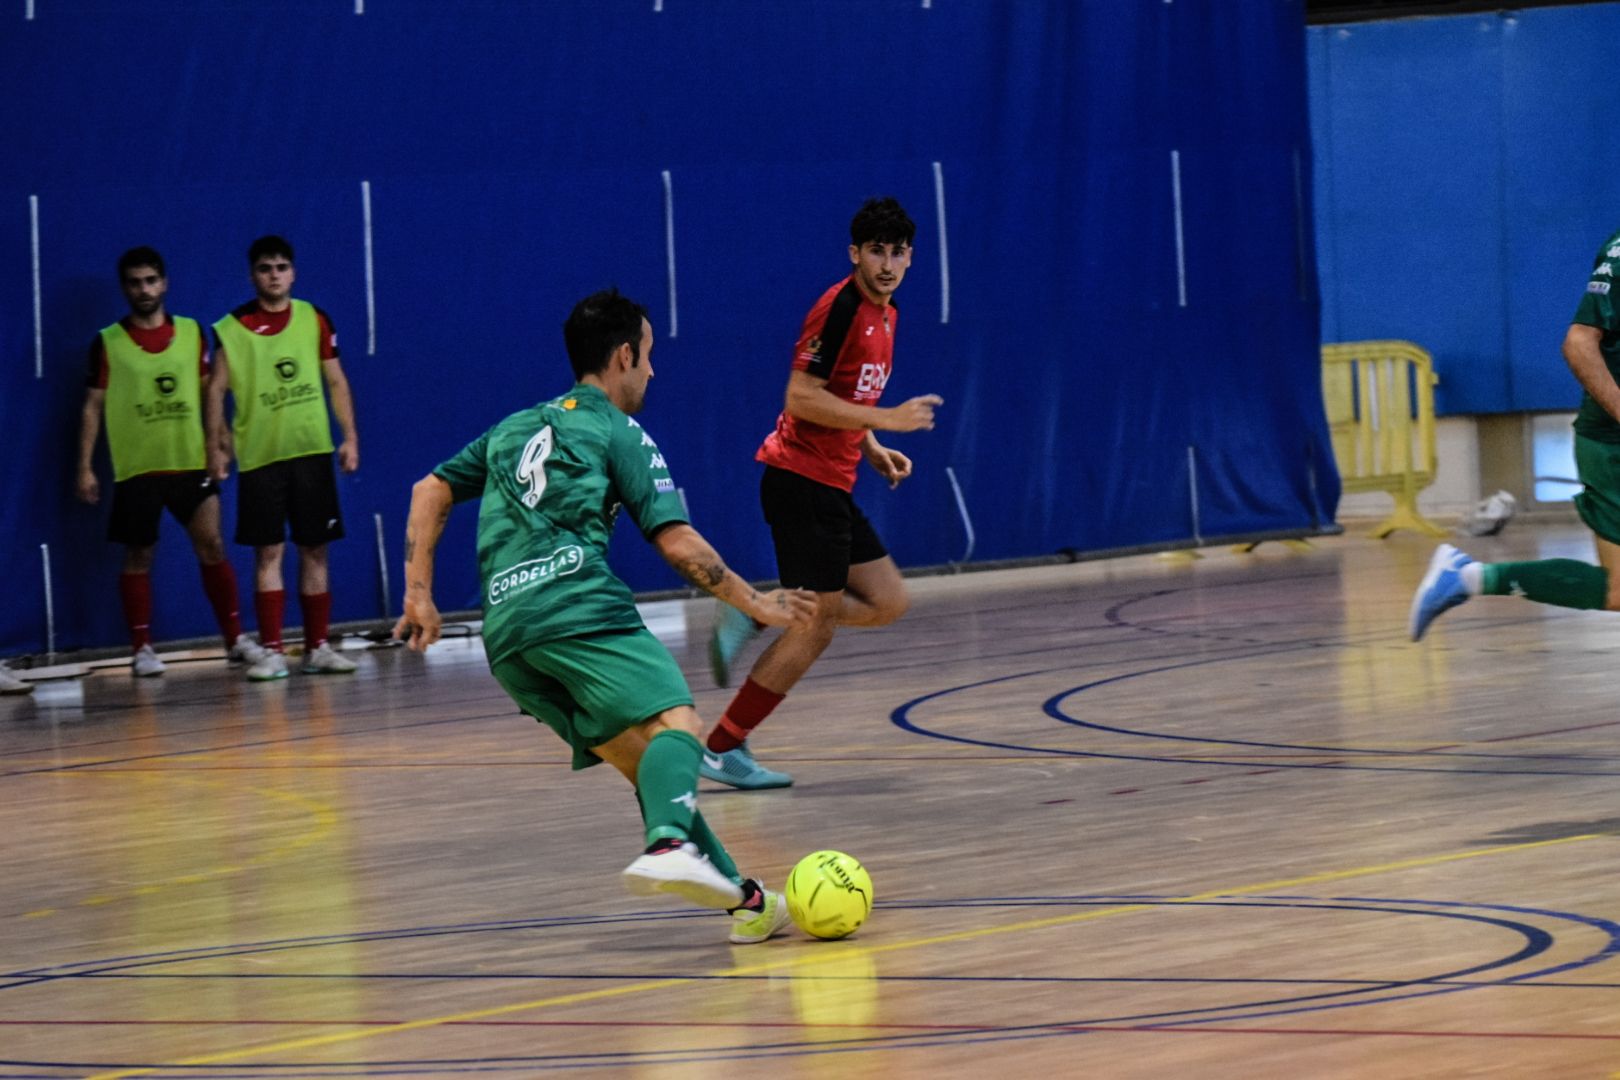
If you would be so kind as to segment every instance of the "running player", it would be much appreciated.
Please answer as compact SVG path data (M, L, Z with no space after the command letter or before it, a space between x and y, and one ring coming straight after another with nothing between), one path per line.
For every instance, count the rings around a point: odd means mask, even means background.
M156 250L143 246L126 251L118 260L118 276L130 314L100 331L90 346L87 387L82 410L76 491L80 500L93 505L100 500L100 483L91 462L104 415L115 480L107 539L125 546L119 589L132 647L131 674L143 677L160 676L166 667L151 646L152 590L150 574L165 507L186 528L198 560L204 587L232 663L255 664L265 651L241 632L236 575L223 547L217 486L206 470L203 385L210 376L206 346L196 320L167 314L165 262Z
M223 399L228 388L235 399L234 450L241 472L235 542L255 547L255 605L264 657L248 669L250 680L284 679L288 673L282 642L285 596L282 567L288 530L298 551L300 602L304 619L304 672L314 674L352 673L357 665L327 644L331 605L327 545L344 535L336 483L327 395L344 439L335 452L345 474L359 468L359 443L350 388L340 362L335 332L325 311L290 295L296 276L292 246L279 236L265 236L253 242L247 255L256 297L215 323L216 369L210 384L214 476L222 481L227 474L234 441L223 422Z
M566 393L504 419L414 485L407 527L404 612L394 632L414 649L423 650L440 637L441 619L432 596L435 549L454 503L480 497L478 556L484 596L484 641L493 676L524 711L550 727L572 747L575 770L607 761L636 786L648 847L622 874L634 894L666 892L733 913L732 943L761 942L786 925L786 904L757 879L744 879L695 806L701 727L688 686L671 655L644 626L628 588L609 568L605 551L621 505L646 537L686 580L764 623L786 627L808 619L814 598L798 590L758 593L737 576L689 523L662 453L635 419L652 376L652 333L643 308L613 290L592 295L576 305L563 329L576 384Z
M939 395L916 396L891 409L877 406L890 375L898 311L891 300L910 264L915 227L896 199L869 199L853 217L848 253L854 272L828 289L809 312L799 336L782 413L755 458L766 465L761 483L761 504L773 536L781 583L817 594L816 614L810 622L789 628L766 649L708 737L701 775L740 789L783 787L793 782L788 774L764 768L754 758L746 740L825 650L839 626L883 627L901 617L910 603L899 569L851 495L862 456L893 488L912 473L912 463L904 454L879 444L875 431L907 432L932 429ZM709 646L715 682L728 686L733 659L760 627L733 608L721 607Z
M1574 424L1577 473L1585 488L1573 499L1580 516L1593 533L1600 565L1565 558L1490 564L1478 562L1448 543L1438 546L1410 606L1409 627L1412 640L1418 641L1436 617L1476 595L1516 595L1541 603L1567 608L1620 610L1620 382L1620 320L1611 291L1620 262L1620 233L1613 235L1598 252L1583 295L1562 345L1563 356L1585 391Z

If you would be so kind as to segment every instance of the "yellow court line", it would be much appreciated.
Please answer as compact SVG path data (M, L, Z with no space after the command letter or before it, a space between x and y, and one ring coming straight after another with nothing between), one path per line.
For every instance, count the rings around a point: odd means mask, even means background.
M328 804L300 794L172 773L164 773L161 779L145 774L133 774L147 783L186 784L208 788L225 788L233 793L246 792L291 804L309 814L315 820L292 839L239 863L222 865L141 885L121 892L91 896L67 906L74 907L96 907L144 896L185 885L194 885L234 875L281 860L297 851L321 841L333 831L339 820L338 812ZM39 909L22 913L21 918L36 919L58 914L62 907ZM112 770L93 770L61 774L76 777L107 775Z
M692 977L675 977L623 986L599 989L388 1025L289 1040L188 1058L160 1065L95 1074L87 1080L120 1080L165 1069L209 1065L278 1053L303 1050L541 1009L654 991L699 981ZM891 943L838 950L835 956L808 955L710 971L699 978L739 977L1002 934L1080 923L1157 908L1160 904L1130 904L1081 913L1030 920L997 927L986 927ZM1465 860L1603 838L1609 834L1584 834L1576 836L1415 858L1210 891L1172 899L1171 903L1196 903L1217 898L1325 883L1350 878L1433 866Z

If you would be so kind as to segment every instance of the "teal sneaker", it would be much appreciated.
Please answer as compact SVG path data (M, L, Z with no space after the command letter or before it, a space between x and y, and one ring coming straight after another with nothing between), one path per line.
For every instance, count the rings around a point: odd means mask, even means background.
M709 655L714 683L720 687L729 687L732 662L748 643L762 631L749 616L728 604L720 603L709 641Z
M791 775L765 768L755 761L746 743L734 749L717 754L705 747L700 764L700 776L742 790L766 789L792 786Z
M739 907L731 911L734 921L729 941L734 944L753 944L765 941L783 929L790 919L784 895L766 890L761 882L756 879L753 883L763 895L763 906L757 911Z
M1450 544L1440 544L1435 551L1427 570L1414 595L1409 615L1409 628L1411 640L1415 642L1421 640L1430 624L1442 613L1467 601L1470 597L1462 579L1461 570L1474 561L1467 555Z

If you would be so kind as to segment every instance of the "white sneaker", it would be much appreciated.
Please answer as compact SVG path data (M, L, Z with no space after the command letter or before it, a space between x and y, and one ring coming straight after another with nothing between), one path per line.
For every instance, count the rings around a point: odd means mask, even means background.
M246 674L250 681L269 681L287 678L289 674L285 656L279 652L265 650L265 655L249 667Z
M238 637L227 653L227 662L232 665L256 665L270 652L245 634Z
M323 643L312 651L306 652L301 669L304 674L328 674L351 673L357 670L357 664L343 656L331 647L329 643Z
M0 694L19 695L32 693L35 685L20 678L6 666L5 662L0 662Z
M739 885L720 873L704 855L689 841L678 847L656 854L643 853L622 872L622 879L628 891L639 896L650 896L660 893L672 893L700 906L727 910L737 907L742 901L742 891Z
M136 677L150 677L162 675L167 667L155 653L150 644L146 644L135 652L131 661L131 674Z

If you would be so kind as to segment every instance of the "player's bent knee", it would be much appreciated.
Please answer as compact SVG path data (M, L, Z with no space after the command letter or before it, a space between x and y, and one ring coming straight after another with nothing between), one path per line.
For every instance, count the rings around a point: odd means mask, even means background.
M659 713L645 721L641 726L649 738L665 730L683 731L695 737L701 736L702 722L695 709L690 706L678 706Z

